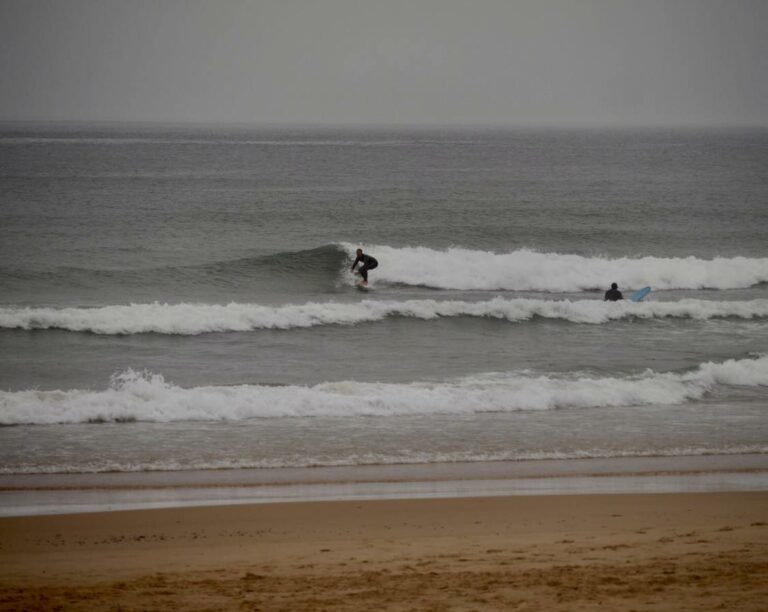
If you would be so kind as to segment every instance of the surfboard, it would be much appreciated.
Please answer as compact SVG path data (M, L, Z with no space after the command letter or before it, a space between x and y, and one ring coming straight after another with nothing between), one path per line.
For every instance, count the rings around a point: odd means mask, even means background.
M650 293L651 289L650 287L645 287L632 294L629 298L630 301L635 302L640 302L644 298Z
M367 285L364 285L361 280L361 282L356 283L356 288L361 291L369 291L370 289L371 288Z

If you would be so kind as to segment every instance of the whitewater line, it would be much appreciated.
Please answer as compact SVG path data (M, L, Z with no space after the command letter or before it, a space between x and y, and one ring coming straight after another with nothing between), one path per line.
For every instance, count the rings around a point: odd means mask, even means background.
M545 451L513 450L501 451L433 451L403 450L399 452L371 452L351 453L338 456L295 454L272 458L237 459L233 458L203 458L181 461L170 459L141 459L122 461L100 457L98 461L77 462L76 458L70 459L71 463L58 463L54 465L40 465L34 462L0 465L0 474L77 474L157 472L204 470L263 469L288 468L403 465L439 463L464 463L588 459L680 457L726 455L768 454L768 444L727 444L709 446L687 446L645 449L636 447L622 450L613 448L591 447L584 449Z
M685 318L699 320L728 317L746 319L768 317L768 300L720 301L685 299L677 301L632 303L628 301L609 303L598 300L551 300L497 297L486 301L436 300L365 300L358 302L311 302L299 305L268 306L244 303L232 303L225 305L188 303L176 304L161 303L118 305L89 308L52 308L0 307L0 329L59 329L108 335L150 333L188 335L216 332L240 332L264 329L281 329L306 328L325 325L350 325L379 321L391 317L402 317L426 320L448 317L482 317L520 323L535 318L555 319L584 324L601 324L627 319Z
M236 421L255 418L388 416L533 411L594 407L607 408L646 405L674 405L699 399L721 385L768 386L768 356L753 359L731 360L720 363L704 363L684 374L647 372L620 377L595 377L586 373L538 375L522 372L480 374L442 382L376 383L349 381L329 382L311 386L292 385L279 387L259 385L180 387L166 381L162 375L129 370L114 376L108 389L100 391L81 390L0 392L0 424L96 423L130 421L168 422L179 421Z
M391 247L383 245L362 245L365 251L375 256L380 263L373 276L377 282L459 290L499 290L572 292L605 288L615 281L622 287L636 287L651 286L656 290L681 289L729 289L744 288L768 281L768 258L718 257L709 260L692 257L627 257L613 258L542 252L524 249L501 253L461 248L435 249L424 247ZM357 245L343 243L339 245L351 258Z

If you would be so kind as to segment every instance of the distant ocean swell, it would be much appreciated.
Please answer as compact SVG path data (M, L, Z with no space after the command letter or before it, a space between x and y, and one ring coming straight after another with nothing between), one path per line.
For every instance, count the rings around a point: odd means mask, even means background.
M363 245L364 250L377 258L380 264L371 277L375 285L401 285L453 290L576 292L604 289L612 282L617 282L623 290L651 285L655 290L676 289L738 289L768 282L768 258L718 257L712 259L643 257L612 258L541 252L525 249L503 253L457 248L440 250L424 247L394 247L379 245ZM106 283L173 284L240 285L244 282L268 278L291 283L309 283L331 287L351 283L356 279L347 272L358 245L348 243L324 245L316 248L192 265L137 269L106 270L66 267L44 270L0 269L0 282L93 285Z
M625 377L596 377L588 375L536 375L529 373L492 373L436 383L420 382L405 384L345 381L324 383L314 386L272 386L252 385L182 388L165 381L162 375L129 371L113 376L109 389L101 391L80 390L0 392L0 425L145 421L152 422L241 420L254 418L387 416L531 411L593 407L622 407L640 405L680 404L701 398L718 387L735 385L751 387L768 385L768 355L757 358L704 363L688 373L661 373L650 371Z
M618 320L637 319L682 318L701 320L720 318L754 319L768 317L768 300L722 301L687 299L672 302L608 303L598 299L577 300L508 299L497 297L486 301L434 300L363 300L359 302L312 302L300 305L265 306L256 304L231 303L226 305L184 303L172 305L159 303L120 305L90 308L0 308L0 329L59 329L100 334L131 334L148 333L190 335L215 332L238 332L265 329L287 329L331 325L351 325L382 320L392 317L403 317L427 320L445 317L480 317L512 322L523 322L537 318L552 319L585 324L603 324Z

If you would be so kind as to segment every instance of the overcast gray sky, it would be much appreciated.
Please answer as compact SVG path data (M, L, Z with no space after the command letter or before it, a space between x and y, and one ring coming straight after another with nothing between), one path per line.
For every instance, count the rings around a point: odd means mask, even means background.
M451 123L532 125L599 124L719 124L768 125L768 0L193 0L0 0L0 119L184 121L279 123Z

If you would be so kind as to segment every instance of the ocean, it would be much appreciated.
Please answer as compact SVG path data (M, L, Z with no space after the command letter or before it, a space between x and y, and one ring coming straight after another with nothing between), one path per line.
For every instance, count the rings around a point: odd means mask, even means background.
M768 455L768 130L523 130L479 128L355 128L1 124L0 143L0 475L138 473L412 465L435 466L545 460ZM367 292L357 290L350 268L357 247L379 259ZM641 303L602 301L612 281L627 295L648 285L652 293Z

